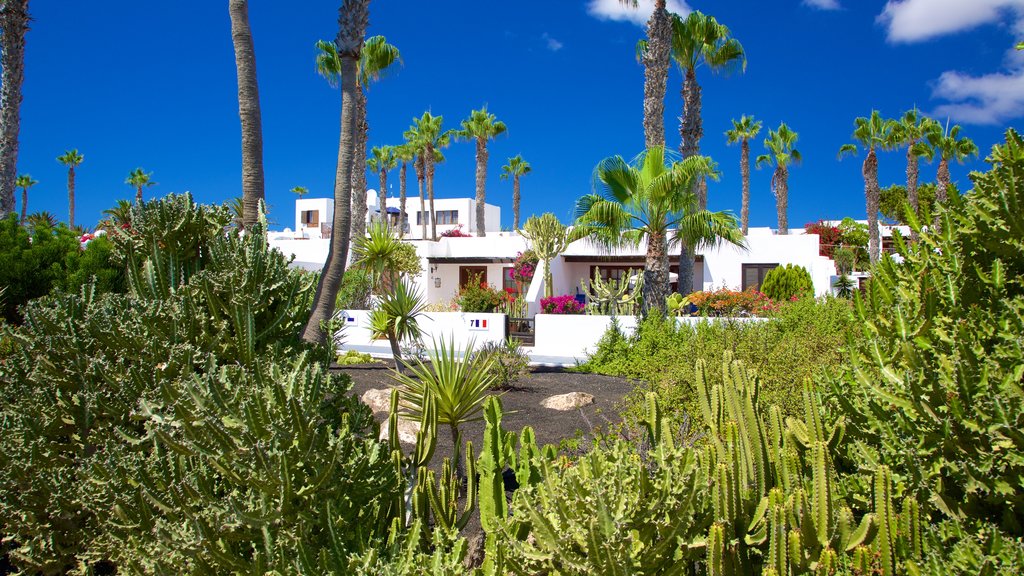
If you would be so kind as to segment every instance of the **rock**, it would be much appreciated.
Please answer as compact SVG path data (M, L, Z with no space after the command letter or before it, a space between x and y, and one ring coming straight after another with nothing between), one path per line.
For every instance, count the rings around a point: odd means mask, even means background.
M369 389L361 397L362 402L371 408L374 413L383 412L389 412L390 406L391 388L386 388L382 389Z
M406 420L400 417L398 420L398 437L401 444L415 445L417 436L421 426L419 422ZM389 420L385 420L381 425L379 439L383 441L387 441L389 436Z
M568 411L580 408L586 405L592 404L594 400L594 396L590 394L579 392L571 392L569 393L552 396L547 398L541 402L542 406L549 409L561 411Z

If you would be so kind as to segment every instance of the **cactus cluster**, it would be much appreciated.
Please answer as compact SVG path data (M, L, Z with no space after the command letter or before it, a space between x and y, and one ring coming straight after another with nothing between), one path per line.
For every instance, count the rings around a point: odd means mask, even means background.
M633 274L633 270L629 270L619 278L606 280L601 278L600 268L595 267L593 280L588 281L581 281L580 286L587 298L587 314L618 316L623 315L634 315L638 313L643 289L643 274Z

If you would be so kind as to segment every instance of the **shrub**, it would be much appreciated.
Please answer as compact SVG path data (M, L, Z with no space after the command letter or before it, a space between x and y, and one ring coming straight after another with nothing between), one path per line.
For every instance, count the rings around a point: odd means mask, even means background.
M482 280L480 275L474 275L470 280L467 285L462 288L457 298L461 310L465 312L486 313L491 313L507 299L505 293L496 289Z
M778 309L777 305L763 293L752 289L744 291L736 291L724 287L714 291L700 291L692 293L685 298L689 303L697 307L698 314L704 316L723 316L727 317L764 316Z
M790 264L774 268L768 272L761 287L762 292L771 299L777 301L786 301L814 294L813 282L807 269L802 266Z
M88 283L93 282L97 293L122 293L126 291L125 268L115 263L113 243L106 236L96 236L88 241L77 260L77 266L63 280L61 288L75 293Z
M573 295L562 295L560 296L554 296L541 299L540 305L542 314L582 314L586 311L583 304L577 301Z
M840 247L835 250L832 256L836 266L837 270L840 274L849 274L853 269L856 262L856 255L852 249L845 247Z
M336 310L370 310L373 285L373 280L369 272L358 269L350 269L345 271L336 301Z
M22 320L17 308L34 299L49 294L52 290L63 286L69 273L77 269L81 248L77 234L62 225L51 227L44 222L31 228L19 225L17 216L13 212L0 222L0 286L7 287L1 315L6 321L17 323Z
M352 365L381 363L368 354L359 352L354 350L349 350L342 353L338 354L336 361L337 364L341 366Z
M840 247L842 236L841 228L825 223L822 219L815 223L810 223L805 225L805 233L810 234L815 234L819 236L819 255L832 258L836 249Z
M508 389L523 376L528 374L530 359L519 341L510 338L502 342L488 342L478 349L477 354L490 359L489 370L494 380L494 387L500 389Z
M1024 395L1021 391L1024 350L1021 345L1024 323L1024 206L1024 139L1013 129L1007 131L1005 144L995 146L987 161L993 166L986 174L973 173L974 192L950 199L946 207L940 209L941 227L922 234L919 242L909 246L897 238L897 250L904 257L901 264L885 256L874 269L865 296L857 296L856 318L863 340L851 348L846 371L832 381L834 398L851 424L852 441L847 444L848 458L868 471L879 461L889 462L900 484L949 518L968 522L964 530L973 531L972 522L991 523L1016 536L1024 535L1024 459L1020 458L1024 445Z

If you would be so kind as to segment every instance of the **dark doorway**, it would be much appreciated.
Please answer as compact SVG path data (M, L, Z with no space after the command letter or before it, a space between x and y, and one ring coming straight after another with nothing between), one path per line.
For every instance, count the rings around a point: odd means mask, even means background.
M470 283L475 277L479 276L479 281L486 283L487 281L487 266L459 266L459 286L460 290Z

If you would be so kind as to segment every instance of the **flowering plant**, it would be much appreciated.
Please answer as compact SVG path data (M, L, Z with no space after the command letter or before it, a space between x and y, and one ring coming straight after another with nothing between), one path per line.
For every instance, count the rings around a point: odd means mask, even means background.
M490 313L507 300L507 294L503 291L498 290L481 279L481 275L475 275L468 284L461 289L457 298L460 308L465 312Z
M468 237L472 237L472 235L463 231L462 228L462 224L458 224L457 226L449 230L445 231L440 234L440 237L451 238Z
M512 276L513 280L525 284L531 282L536 272L536 266L539 260L535 253L530 249L525 252L519 252L513 264Z
M742 291L732 290L724 287L714 291L694 292L686 298L698 308L698 313L704 316L765 316L779 309L779 304L773 301L763 293L753 289Z
M583 314L585 309L583 304L577 301L573 295L560 295L541 299L540 303L542 313L549 314Z
M805 232L808 234L815 234L819 236L819 255L831 258L835 249L842 245L843 233L839 227L830 225L821 220L815 223L809 223L805 225Z

